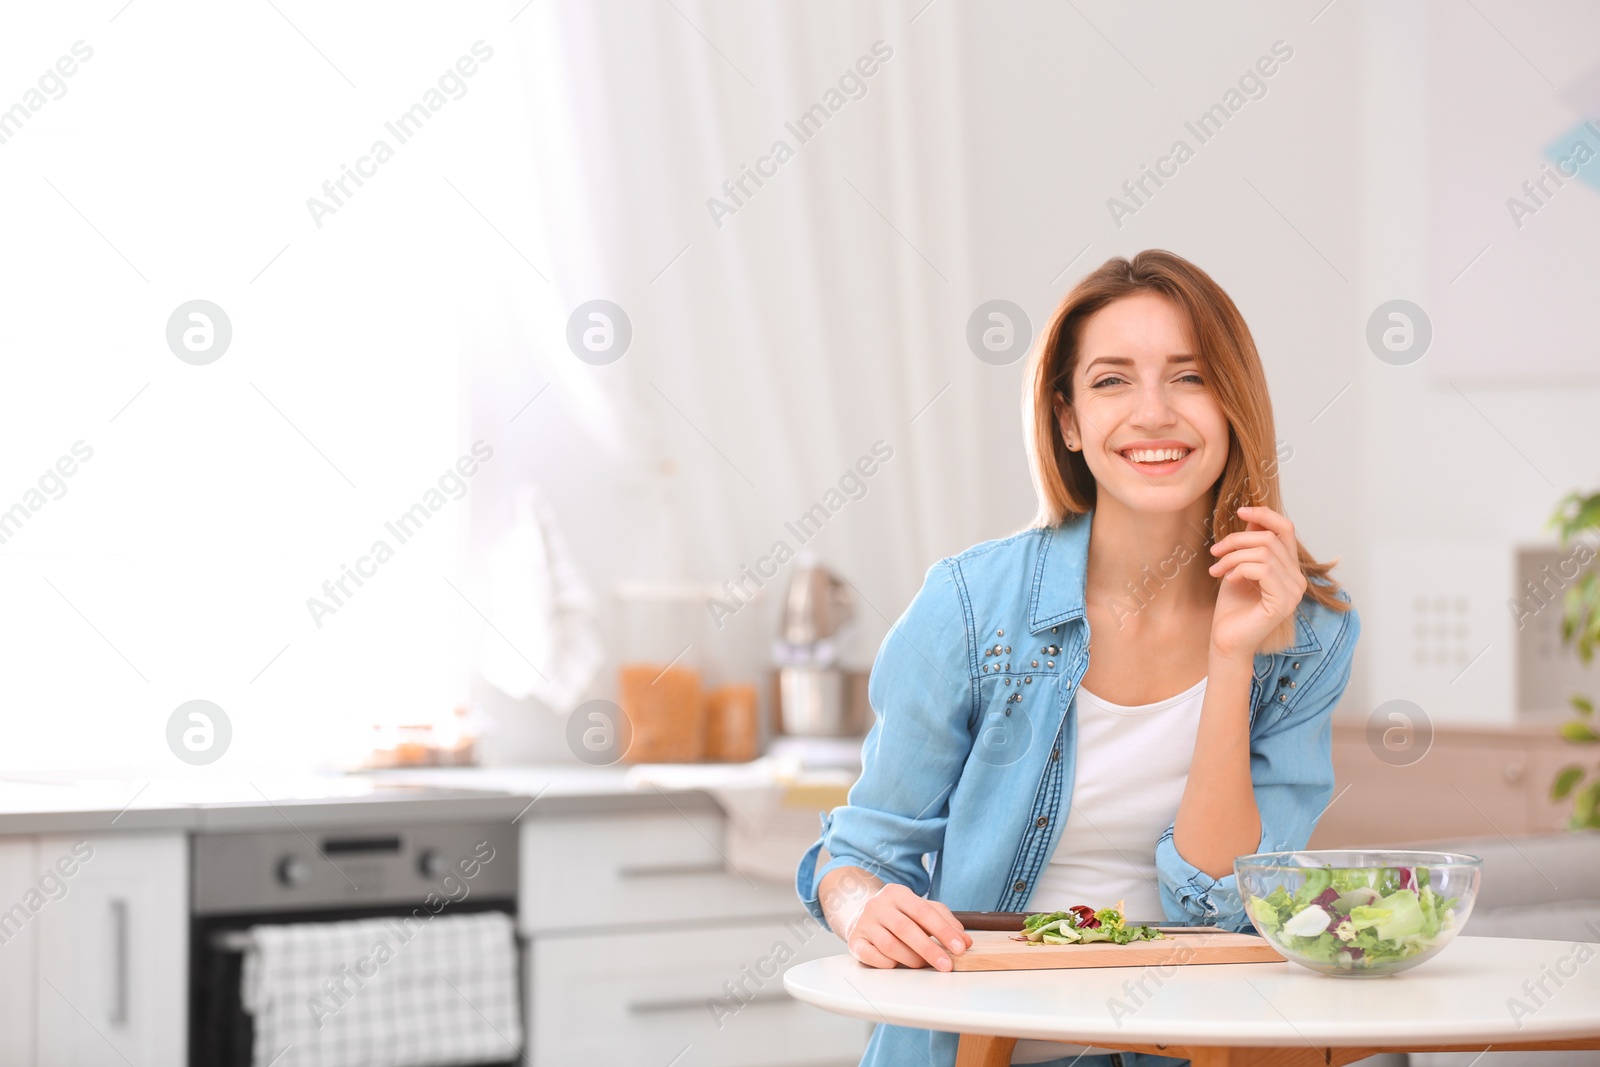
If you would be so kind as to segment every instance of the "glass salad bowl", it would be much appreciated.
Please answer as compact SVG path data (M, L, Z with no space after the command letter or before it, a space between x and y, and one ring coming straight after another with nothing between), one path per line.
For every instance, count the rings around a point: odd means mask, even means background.
M1411 968L1440 952L1455 936L1471 912L1481 878L1481 858L1463 853L1395 850L1312 850L1239 856L1234 865L1238 891L1254 928L1288 959L1320 973L1353 977L1379 977Z

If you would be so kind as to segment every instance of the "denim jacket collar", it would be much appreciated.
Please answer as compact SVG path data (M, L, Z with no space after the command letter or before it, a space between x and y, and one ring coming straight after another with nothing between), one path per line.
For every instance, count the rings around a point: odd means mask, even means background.
M1068 620L1083 618L1085 614L1086 564L1093 509L1084 513L1067 517L1060 525L1044 528L1034 576L1029 609L1030 632L1037 633ZM1322 650L1313 628L1301 609L1295 609L1297 643L1276 653L1282 655L1308 655Z
M1043 529L1034 577L1029 610L1030 632L1037 633L1068 620L1082 618L1085 613L1086 564L1092 511L1080 515L1068 517L1062 524Z

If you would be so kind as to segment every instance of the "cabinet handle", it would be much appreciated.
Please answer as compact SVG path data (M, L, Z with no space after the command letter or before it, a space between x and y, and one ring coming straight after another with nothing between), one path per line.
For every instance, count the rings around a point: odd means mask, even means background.
M633 1001L628 1003L627 1009L630 1014L648 1014L694 1010L703 1011L710 998L683 998L648 1001ZM792 997L782 990L755 994L749 999L742 1002L742 1006L765 1003L792 1003Z
M113 997L109 1023L115 1026L125 1026L128 1021L128 901L118 898L111 898L110 905L113 922Z
M687 875L714 874L724 873L725 867L721 860L697 863L628 866L617 867L617 875L621 878L634 878Z

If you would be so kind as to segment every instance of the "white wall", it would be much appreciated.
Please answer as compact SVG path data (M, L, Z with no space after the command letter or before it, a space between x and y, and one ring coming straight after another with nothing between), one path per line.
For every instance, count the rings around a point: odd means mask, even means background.
M1437 310L1450 307L1446 290L1480 247L1493 246L1471 270L1495 271L1517 240L1503 202L1516 186L1477 199L1442 221L1432 205L1460 186L1482 190L1476 174L1458 172L1464 161L1534 174L1542 158L1516 123L1554 135L1571 123L1541 69L1559 86L1568 85L1600 62L1595 35L1580 28L1593 14L1551 5L1482 5L1482 14L1450 4L1416 8L1372 3L1361 9L1369 25L1363 70L1363 308L1401 296L1435 309L1435 347L1418 363L1401 368L1370 359L1360 361L1361 451L1365 476L1357 529L1367 562L1370 631L1363 649L1370 703L1399 697L1414 700L1437 720L1507 721L1515 712L1515 626L1506 601L1519 594L1512 577L1515 546L1549 542L1544 523L1560 495L1593 485L1597 474L1588 429L1600 395L1591 378L1564 382L1518 373L1519 351L1503 352L1504 374L1487 381L1460 357L1473 327ZM1572 251L1591 246L1600 209L1595 189L1575 185L1538 220ZM1529 346L1546 343L1540 320L1512 301L1488 305L1490 314L1521 324ZM1418 637L1418 626L1434 631L1442 620L1451 629L1448 641ZM1434 70L1440 48L1451 48L1448 79ZM1566 317L1592 320L1592 304L1565 307ZM1451 248L1472 250L1440 263ZM1441 620L1435 607L1441 600L1450 606Z
M331 10L118 1L85 5L8 7L0 17L0 109L18 103L78 40L93 52L0 149L0 192L8 206L0 271L5 388L0 390L0 509L12 506L80 439L94 455L0 547L0 640L6 651L2 768L93 767L189 772L167 749L166 720L182 701L215 701L233 722L233 748L215 768L241 772L314 766L368 740L369 723L426 720L465 690L448 653L460 603L442 579L454 570L459 507L452 500L334 615L315 625L306 602L385 535L384 524L421 498L469 445L458 424L457 294L504 268L502 243L443 180L479 196L474 174L495 172L509 125L496 101L517 101L515 60L489 61L441 111L319 227L306 202L387 134L383 124L420 98L480 37L505 45L505 15L498 8L374 7ZM167 347L166 321L180 303L199 297L220 304L233 324L230 349L208 366L184 364Z

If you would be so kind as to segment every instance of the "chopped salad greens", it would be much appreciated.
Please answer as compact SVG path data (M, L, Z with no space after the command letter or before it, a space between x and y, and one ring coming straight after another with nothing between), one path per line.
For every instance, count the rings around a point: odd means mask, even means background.
M1065 911L1031 914L1025 917L1022 935L1014 938L1032 944L1070 944L1100 942L1127 944L1134 941L1161 939L1167 935L1147 925L1125 926L1120 900L1118 906L1096 910L1084 905L1077 905Z
M1278 943L1281 950L1314 962L1352 969L1371 967L1415 956L1431 948L1443 932L1455 928L1457 897L1442 899L1429 885L1429 870L1419 867L1338 869L1313 867L1304 869L1305 882L1292 894L1281 884L1264 897L1249 896L1246 910L1259 932Z

